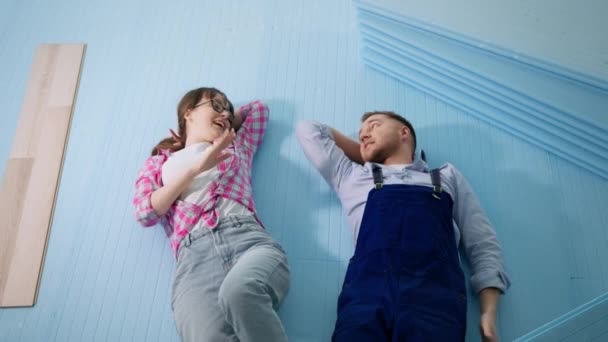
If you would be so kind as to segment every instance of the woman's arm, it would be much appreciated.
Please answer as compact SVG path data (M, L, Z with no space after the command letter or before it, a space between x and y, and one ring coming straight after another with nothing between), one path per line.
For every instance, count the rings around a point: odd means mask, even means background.
M178 198L188 187L191 183L193 179L197 174L194 169L187 169L180 174L175 182L165 185L154 191L151 195L151 204L154 211L158 216L162 216L166 214L173 204Z
M239 130L239 136L243 138L246 143L246 146L255 154L262 141L264 135L269 121L269 108L260 99L241 106L236 112L233 127L235 130Z
M214 141L212 145L203 152L201 159L190 168L185 170L179 175L174 183L168 184L158 189L152 193L151 202L155 212L159 215L163 215L169 210L171 206L184 191L188 188L195 176L216 166L221 161L229 157L230 153L224 151L229 144L234 140L235 134L234 128L226 131Z

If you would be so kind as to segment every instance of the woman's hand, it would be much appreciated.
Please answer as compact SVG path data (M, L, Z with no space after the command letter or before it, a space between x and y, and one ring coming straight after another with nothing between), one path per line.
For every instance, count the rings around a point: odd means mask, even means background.
M233 119L231 123L234 130L237 131L240 129L243 123L243 117L241 113L240 114L240 109L236 109L234 114Z
M226 130L225 132L213 141L212 145L203 152L200 160L193 165L192 171L195 176L216 166L221 161L226 159L231 156L231 153L224 151L234 140L236 135L235 130L231 128Z

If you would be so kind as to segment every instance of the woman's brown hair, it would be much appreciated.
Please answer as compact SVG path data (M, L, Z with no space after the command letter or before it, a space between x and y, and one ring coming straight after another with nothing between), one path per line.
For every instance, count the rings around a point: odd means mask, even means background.
M219 95L223 96L226 100L229 110L233 115L234 111L234 107L223 92L215 88L205 87L201 87L190 91L183 96L177 107L178 131L176 136L174 136L162 139L152 150L151 155L153 156L159 154L159 150L170 150L172 153L183 149L187 138L186 123L185 115L190 110L191 110L204 98L212 99Z

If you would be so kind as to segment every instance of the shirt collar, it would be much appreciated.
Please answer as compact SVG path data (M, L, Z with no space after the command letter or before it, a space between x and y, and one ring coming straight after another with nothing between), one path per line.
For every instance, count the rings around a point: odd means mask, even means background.
M429 173L429 168L427 163L421 159L417 157L413 163L405 166L402 170L403 171L404 171L408 170ZM366 162L364 166L366 171L367 171L371 172L372 170L373 165L377 165L383 167L387 169L387 167L382 164L381 164ZM394 171L398 171L398 169L392 168L388 168L389 169Z

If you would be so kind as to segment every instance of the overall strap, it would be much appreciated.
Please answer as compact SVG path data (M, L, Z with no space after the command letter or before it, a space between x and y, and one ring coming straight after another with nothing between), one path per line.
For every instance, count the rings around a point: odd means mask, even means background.
M437 199L441 199L441 194L442 190L441 183L441 177L440 170L438 169L434 169L430 172L433 189L433 197Z
M381 167L378 167L380 166L374 164L372 167L373 177L373 179L375 186L376 189L381 189L383 186L383 175Z

